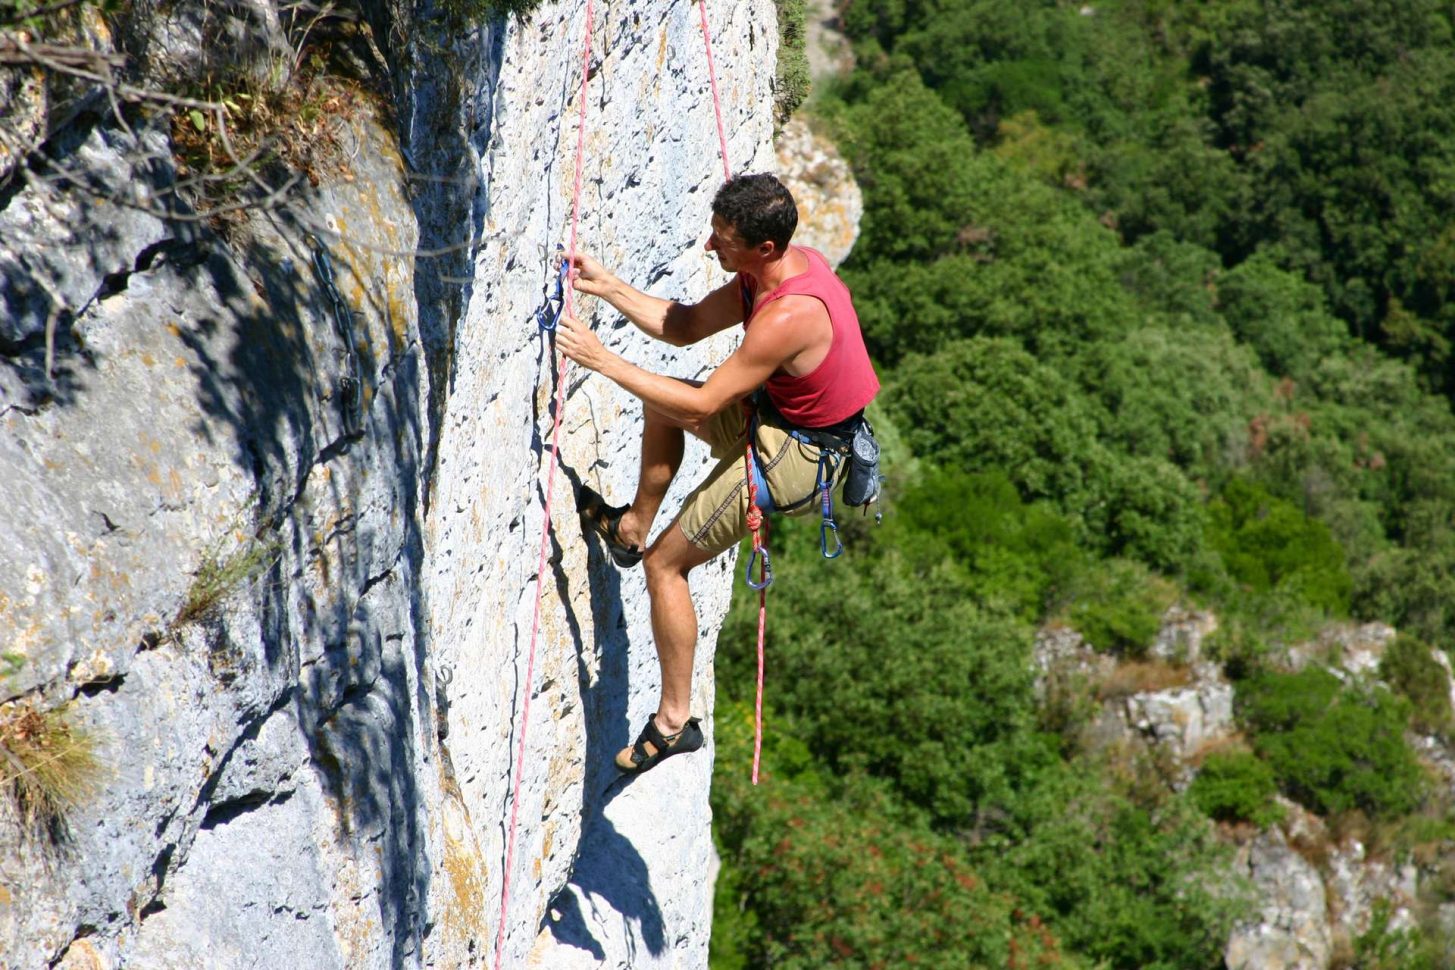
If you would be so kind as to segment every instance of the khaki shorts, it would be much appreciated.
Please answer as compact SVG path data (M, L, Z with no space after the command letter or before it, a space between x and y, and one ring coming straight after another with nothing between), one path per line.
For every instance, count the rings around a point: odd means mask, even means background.
M744 410L737 402L708 419L698 430L698 436L707 441L718 463L703 482L688 497L677 520L686 538L696 547L715 556L750 534L746 524L747 492L745 481ZM799 515L819 509L821 504L811 499L817 480L819 448L797 441L771 419L758 421L756 440L757 458L762 467L777 508L801 503L787 515Z

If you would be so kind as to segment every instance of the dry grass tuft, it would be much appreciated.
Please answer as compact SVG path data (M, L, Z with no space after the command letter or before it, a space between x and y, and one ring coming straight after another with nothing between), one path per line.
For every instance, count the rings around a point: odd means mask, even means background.
M81 801L93 794L98 786L100 769L94 736L68 722L63 707L43 712L28 703L17 703L0 712L0 794L13 804L25 830L46 834L54 842L61 842L65 835L67 814Z
M1123 699L1139 693L1152 692L1187 686L1192 681L1191 672L1187 667L1154 660L1122 662L1100 682L1097 691L1098 700L1106 701Z
M281 553L281 546L275 541L250 538L229 555L222 556L214 552L207 555L195 576L184 601L172 623L173 629L208 618L232 592L247 585L260 575L272 568Z

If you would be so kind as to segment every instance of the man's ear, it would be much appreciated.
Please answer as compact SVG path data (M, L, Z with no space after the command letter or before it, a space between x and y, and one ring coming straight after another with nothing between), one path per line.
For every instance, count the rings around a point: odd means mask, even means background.
M765 240L756 247L758 253L761 258L765 259L769 258L780 250L774 241L770 240Z

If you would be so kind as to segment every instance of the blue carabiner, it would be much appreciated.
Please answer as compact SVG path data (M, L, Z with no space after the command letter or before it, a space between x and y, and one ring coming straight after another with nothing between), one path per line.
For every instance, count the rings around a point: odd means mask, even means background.
M569 262L562 258L555 282L554 292L547 295L542 305L536 312L536 319L541 330L545 332L555 332L565 306L564 289L570 270ZM556 248L558 253L563 253L563 248L559 243Z
M821 526L821 551L823 558L831 560L841 555L845 549L839 536L836 523L832 518L823 518ZM829 546L829 539L831 535L836 548L830 553Z
M818 472L818 484L821 494L822 517L820 535L821 554L823 558L831 560L841 555L844 550L832 513L832 500L831 493L836 471L828 452L823 450L820 456ZM835 549L830 553L829 544L830 534L833 538Z
M759 549L753 549L747 561L745 572L745 581L750 588L761 591L766 589L773 584L773 572L769 552L766 546ZM759 583L753 579L753 566L761 553L763 579Z

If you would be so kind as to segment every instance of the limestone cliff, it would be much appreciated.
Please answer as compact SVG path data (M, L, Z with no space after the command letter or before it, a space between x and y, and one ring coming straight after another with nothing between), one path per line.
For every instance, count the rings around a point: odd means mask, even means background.
M33 74L7 72L0 93L10 129L44 132L43 158L0 154L0 480L6 482L0 516L0 713L59 711L95 754L90 786L38 831L11 798L0 799L0 967L490 966L497 936L516 745L528 729L505 943L506 966L704 966L710 917L708 785L712 748L622 785L609 762L655 705L656 669L640 572L619 573L579 536L571 492L583 480L619 497L634 484L638 406L598 377L569 375L535 678L525 682L553 403L553 355L532 318L553 276L548 259L568 228L583 1L569 0L448 32L444 12L379 3L363 11L378 97L339 98L317 130L337 147L281 204L210 219L180 218L151 205L182 177L167 119L152 111L115 118L99 95L68 93L75 111L51 112ZM586 138L581 245L654 292L691 298L724 279L700 246L720 166L696 6L645 0L597 4ZM738 170L772 168L773 4L767 0L716 0L709 5L732 160ZM88 20L83 44L137 70L185 75L217 39L181 5L137 4L131 22ZM607 343L648 368L692 378L714 365L732 344L664 351L612 313L582 301ZM711 712L711 645L731 588L726 561L694 574L701 625L697 710ZM278 9L258 0L236 6L266 27ZM690 448L683 478L690 481L707 456Z

